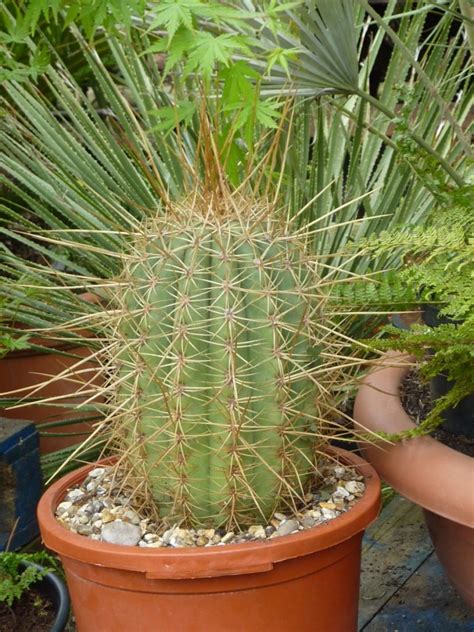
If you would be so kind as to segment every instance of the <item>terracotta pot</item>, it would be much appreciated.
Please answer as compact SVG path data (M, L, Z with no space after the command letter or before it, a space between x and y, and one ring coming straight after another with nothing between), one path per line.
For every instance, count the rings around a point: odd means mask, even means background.
M380 503L379 480L374 470L357 456L338 449L337 454L347 463L353 465L365 476L367 488L365 494L351 510L325 525L267 542L201 548L159 549L119 546L91 540L66 530L54 517L54 511L67 489L83 480L90 468L86 467L66 476L50 487L40 501L38 515L42 535L45 545L60 555L65 570L79 632L127 632L134 629L143 632L281 632L295 631L356 632L357 626L361 541L364 530L377 516Z
M474 460L440 443L431 437L423 436L392 444L380 441L375 444L363 444L364 455L376 469L382 478L401 494L424 508L427 522L437 554L454 586L469 604L474 607L474 574L471 569L474 558L474 496L472 492L474 481ZM354 415L356 422L365 428L377 432L396 433L415 428L414 424L404 410L399 397L399 387L410 366L411 358L391 351L381 359L378 366L364 380L355 402Z
M91 379L98 367L97 361L92 360L81 364L79 368L81 372L64 378L60 378L36 389L39 385L71 368L83 358L91 357L93 353L89 347L72 343L58 343L42 338L33 338L32 342L36 345L43 347L45 351L35 350L16 351L8 354L0 360L0 397L16 398L31 397L42 399L54 397L61 397L56 404L33 404L11 409L1 409L1 417L12 419L27 419L36 424L60 421L73 418L93 417L93 413L74 409L89 398L91 393L82 396L79 392ZM95 419L88 422L83 421L72 425L52 427L40 436L40 454L46 454L79 443L90 433ZM77 333L84 337L91 336L90 332L82 331ZM96 376L92 381L95 385L100 384L100 379ZM95 301L95 297L84 296L85 300Z

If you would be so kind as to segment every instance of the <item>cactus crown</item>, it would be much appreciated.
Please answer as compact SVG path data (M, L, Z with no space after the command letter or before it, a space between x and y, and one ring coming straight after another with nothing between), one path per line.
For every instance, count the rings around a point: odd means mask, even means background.
M295 509L305 494L315 467L315 443L331 402L328 394L333 378L332 329L324 313L325 298L314 257L309 256L303 239L291 233L270 206L236 193L205 204L206 196L191 199L148 221L135 233L120 282L114 290L113 300L118 309L109 350L115 374L113 411L114 449L124 453L118 462L139 494L152 498L161 518L189 525L238 526L269 518L277 508Z

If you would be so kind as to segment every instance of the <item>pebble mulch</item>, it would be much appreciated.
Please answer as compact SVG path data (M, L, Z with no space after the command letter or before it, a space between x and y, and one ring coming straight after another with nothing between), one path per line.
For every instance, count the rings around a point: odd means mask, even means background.
M142 516L130 507L130 500L123 492L122 486L110 467L97 467L91 470L81 485L68 491L64 499L56 509L57 520L67 529L95 540L116 544L154 548L167 547L201 547L269 540L294 533L326 523L350 509L364 493L365 485L361 476L351 468L332 463L325 466L321 471L324 483L305 498L306 505L296 514L276 513L268 523L251 525L245 530L237 532L211 528L205 529L182 528L178 525L166 529L149 518Z

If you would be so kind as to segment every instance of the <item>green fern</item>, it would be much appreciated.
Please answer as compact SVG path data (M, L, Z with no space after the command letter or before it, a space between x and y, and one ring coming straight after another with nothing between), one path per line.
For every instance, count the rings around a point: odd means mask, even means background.
M0 554L0 603L4 602L9 608L13 604L14 600L19 599L25 591L33 584L41 580L49 572L59 570L58 562L50 555L44 551L40 551L32 554L10 553L9 552ZM25 567L20 566L24 562L28 562L42 565L42 568L29 565Z
M421 425L410 434L417 435L432 431L443 419L443 413L447 408L456 406L463 398L474 392L474 217L471 207L471 203L474 187L470 185L453 191L438 191L440 204L427 226L415 228L410 234L400 232L385 232L364 242L363 249L374 257L397 250L403 263L400 272L390 274L360 288L352 287L353 301L360 293L366 301L366 307L387 305L387 296L392 298L392 310L396 311L404 301L406 308L432 303L438 307L441 324L434 328L419 325L405 331L386 326L382 331L382 338L366 341L372 348L380 350L393 349L412 353L421 360L421 374L428 379L443 373L453 386L447 394L436 401L432 411Z

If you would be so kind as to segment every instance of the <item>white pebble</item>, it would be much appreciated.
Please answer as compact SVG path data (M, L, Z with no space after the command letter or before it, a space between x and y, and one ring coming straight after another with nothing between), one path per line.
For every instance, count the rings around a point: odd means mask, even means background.
M74 489L69 491L65 497L65 501L69 501L73 503L77 503L78 502L84 498L86 494L83 491L79 489Z
M101 531L102 539L106 542L113 544L129 546L133 546L137 545L141 538L140 528L132 524L123 522L118 519L103 526Z
M73 503L69 501L63 501L57 506L56 513L59 516L61 516L71 508Z
M289 519L282 523L278 528L276 532L279 536L283 536L291 534L299 529L299 522L293 519Z

